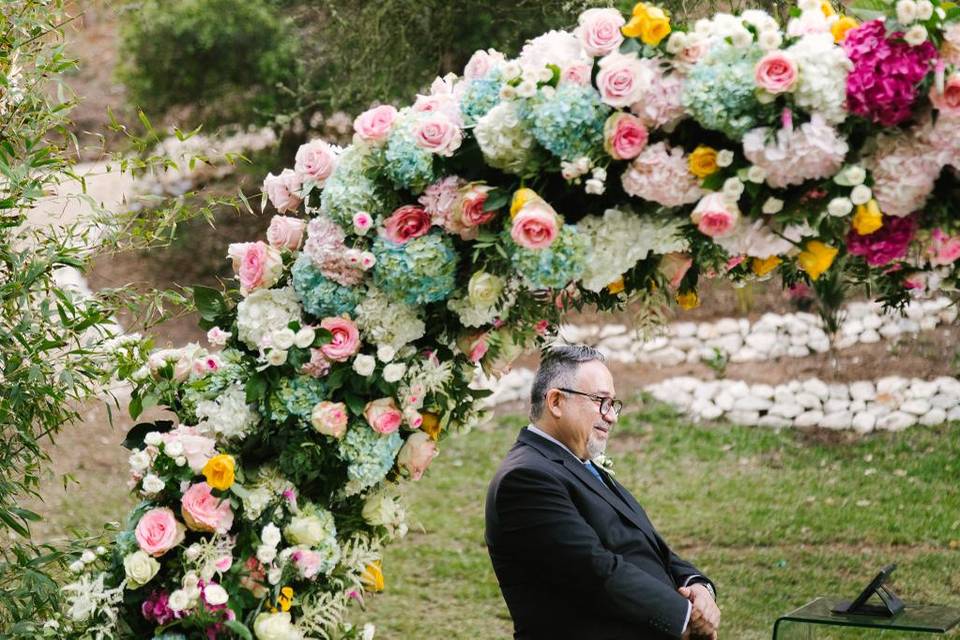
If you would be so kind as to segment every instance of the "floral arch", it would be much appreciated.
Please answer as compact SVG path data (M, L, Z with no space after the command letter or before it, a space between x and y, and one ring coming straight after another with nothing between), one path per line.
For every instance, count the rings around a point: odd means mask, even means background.
M265 178L264 194L276 211L265 240L230 246L240 291L194 290L211 349L194 346L155 352L133 379L132 415L156 404L172 409L180 423L139 423L128 436L133 491L142 499L109 552L105 570L88 569L70 586L72 630L174 638L228 635L274 639L372 637L372 628L349 624L349 602L382 585L380 549L406 527L396 484L421 478L446 434L479 421L482 392L470 387L478 365L497 373L522 351L545 343L566 311L588 305L611 310L639 297L695 306L699 278L764 279L779 273L786 284L808 283L826 298L859 284L892 307L902 304L912 291L953 286L960 244L954 207L960 152L960 10L938 0L870 0L869 7L838 16L827 2L803 0L784 27L762 10L718 15L683 28L656 6L639 3L627 17L612 9L588 9L574 30L550 32L529 42L513 60L493 50L475 52L461 76L441 77L409 107L377 106L357 117L353 144L343 150L318 140L300 147L293 168Z

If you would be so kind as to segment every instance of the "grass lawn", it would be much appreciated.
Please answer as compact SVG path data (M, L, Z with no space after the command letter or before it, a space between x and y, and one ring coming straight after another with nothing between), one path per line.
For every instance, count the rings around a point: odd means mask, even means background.
M729 426L692 426L663 406L648 404L645 410L624 415L611 437L610 451L617 478L635 494L674 551L698 565L717 583L723 616L720 637L738 640L769 638L776 617L822 595L854 596L883 564L898 562L892 585L906 602L932 602L960 606L960 426L917 428L861 438L839 433L815 434ZM388 549L384 562L387 591L368 600L368 619L378 626L377 638L466 638L478 640L510 637L513 630L483 544L483 509L487 482L526 420L507 417L491 428L449 438L424 480L410 487L411 530L406 538ZM819 637L893 638L877 632Z

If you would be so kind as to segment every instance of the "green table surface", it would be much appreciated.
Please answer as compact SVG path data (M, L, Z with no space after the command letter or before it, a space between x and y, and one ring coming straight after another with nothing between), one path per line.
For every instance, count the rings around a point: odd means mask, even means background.
M861 615L835 614L830 611L844 600L840 598L821 597L779 618L777 622L804 622L812 624L938 633L944 633L960 623L960 608L937 605L907 604L901 613L892 617Z

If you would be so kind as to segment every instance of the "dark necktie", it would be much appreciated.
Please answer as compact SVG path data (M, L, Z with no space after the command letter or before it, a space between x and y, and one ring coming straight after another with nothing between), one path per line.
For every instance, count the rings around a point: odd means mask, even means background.
M588 471L602 483L605 487L610 488L603 479L601 475L592 462L588 460L584 464Z

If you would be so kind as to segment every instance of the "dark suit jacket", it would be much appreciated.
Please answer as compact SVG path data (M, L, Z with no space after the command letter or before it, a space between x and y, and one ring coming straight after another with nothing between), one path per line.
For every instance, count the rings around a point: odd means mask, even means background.
M640 505L626 489L601 470L608 487L604 487L570 452L524 428L491 482L486 500L486 543L497 578L515 626L514 638L528 640L635 640L681 638L689 602L676 591L694 576L703 576L697 568L675 555L656 531ZM710 582L704 576L692 581Z

